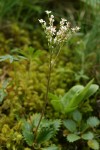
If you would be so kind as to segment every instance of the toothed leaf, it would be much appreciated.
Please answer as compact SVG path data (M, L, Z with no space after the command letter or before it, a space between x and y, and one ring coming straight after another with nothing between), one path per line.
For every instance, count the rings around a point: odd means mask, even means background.
M94 117L89 117L87 121L87 124L91 127L95 127L99 125L100 123L100 121L97 117L93 116Z
M67 140L70 142L74 142L80 139L80 137L78 135L74 134L70 134L67 136Z
M59 150L59 148L57 146L53 145L52 146L44 148L41 149L43 150Z
M22 133L26 142L29 146L32 146L34 140L34 136L32 132L31 131L27 131L25 130L24 132L24 129Z
M32 146L34 138L34 137L31 124L29 123L25 120L23 120L22 133L26 142L29 146Z
M69 120L64 120L63 123L66 128L71 132L75 132L77 128L76 129L76 124L73 120L67 119Z
M82 114L77 110L76 109L73 113L73 119L78 122L80 122L82 119Z
M83 138L81 139L88 140L92 140L94 138L94 134L91 132L86 132L88 133L84 133L81 137Z
M40 132L39 132L37 137L37 141L39 144L45 142L43 141L48 141L53 135L53 130L50 128L42 128Z
M61 125L61 120L59 119L57 119L53 121L53 127L55 131L58 131Z
M88 146L92 149L97 150L99 150L99 143L95 140L89 140L88 142Z

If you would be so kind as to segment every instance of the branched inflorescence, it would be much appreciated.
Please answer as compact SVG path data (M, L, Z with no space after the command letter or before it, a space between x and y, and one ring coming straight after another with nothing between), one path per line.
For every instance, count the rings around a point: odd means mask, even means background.
M49 48L52 48L53 49L57 46L61 47L62 46L63 46L66 41L71 37L72 33L73 33L77 32L80 28L76 26L77 27L71 28L70 23L71 22L69 22L65 19L61 18L60 24L59 27L58 31L55 25L54 27L54 17L51 13L51 11L45 11L48 16L49 20L49 25L47 25L47 24L43 19L39 19L40 24L41 23L46 35L47 41L48 39L48 44Z

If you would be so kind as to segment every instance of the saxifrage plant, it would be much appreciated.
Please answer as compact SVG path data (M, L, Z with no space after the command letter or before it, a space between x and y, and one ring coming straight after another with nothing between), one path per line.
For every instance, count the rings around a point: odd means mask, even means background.
M47 87L46 91L45 100L41 115L40 116L38 119L38 121L34 131L33 132L33 127L31 123L31 125L26 122L24 122L24 125L23 134L27 143L35 148L36 148L35 145L40 145L42 140L45 139L45 141L49 140L55 133L55 127L54 122L53 120L50 124L50 121L47 121L48 123L46 127L45 127L46 123L43 123L43 125L45 128L42 128L40 129L42 121L43 121L43 117L45 113L46 108L48 101L48 95L50 91L50 85L51 73L54 66L57 58L61 50L61 49L68 40L72 35L74 33L79 30L79 27L71 28L70 24L67 20L62 18L60 22L60 26L58 30L54 24L54 17L51 13L51 11L46 11L47 16L48 14L49 21L49 25L47 25L47 24L43 19L39 19L40 24L41 23L43 28L46 35L47 41L48 41L49 57L48 71L47 80ZM27 124L28 126L29 131L28 133L26 132L27 128ZM53 129L52 127L53 125Z

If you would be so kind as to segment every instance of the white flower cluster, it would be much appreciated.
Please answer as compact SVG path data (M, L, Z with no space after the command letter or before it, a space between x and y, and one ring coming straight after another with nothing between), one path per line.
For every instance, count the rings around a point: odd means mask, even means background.
M72 33L76 32L81 28L77 27L73 28L70 27L70 23L65 19L62 18L60 22L60 25L59 30L56 30L56 26L54 26L54 17L51 13L51 11L47 11L49 10L45 11L49 18L49 27L43 19L40 19L39 22L41 23L44 30L46 34L46 39L47 37L49 47L53 47L53 49L56 45L59 46L63 44L65 43L63 42L66 42L72 34Z

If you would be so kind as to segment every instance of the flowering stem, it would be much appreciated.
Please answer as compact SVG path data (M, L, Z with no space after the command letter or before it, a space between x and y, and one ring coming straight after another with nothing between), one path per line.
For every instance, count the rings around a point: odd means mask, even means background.
M46 105L48 104L48 95L50 87L50 82L52 67L52 52L50 52L49 63L48 75L47 80L47 86L45 98L45 101L42 111L39 121L34 134L34 144L36 144L36 141L38 129L42 120L43 117L46 109Z
M66 41L67 41L70 36L70 33L74 32L79 30L79 27L71 28L70 27L70 23L66 21L68 20L62 18L60 22L60 27L58 31L57 31L55 26L54 25L54 17L55 16L51 15L51 11L45 11L48 16L49 20L49 27L47 24L43 19L39 19L39 21L41 24L45 32L47 40L48 40L48 45L50 50L49 65L48 73L47 82L47 86L45 100L44 107L43 107L41 115L37 126L34 134L34 147L36 143L38 130L43 117L46 109L46 106L48 102L48 95L50 88L50 84L51 72L55 62L60 52L61 48ZM52 63L52 59L56 45L59 49L56 56L53 65Z

